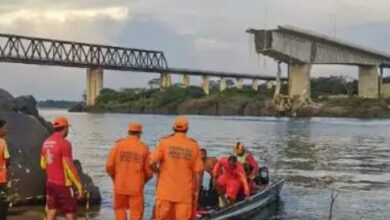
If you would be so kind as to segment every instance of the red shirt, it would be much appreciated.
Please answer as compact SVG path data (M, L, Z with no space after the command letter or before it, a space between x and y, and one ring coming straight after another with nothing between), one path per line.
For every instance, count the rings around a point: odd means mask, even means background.
M245 176L245 171L243 165L238 162L237 161L236 166L233 170L229 165L228 158L226 157L223 158L218 161L218 162L214 167L213 172L213 176L218 177L221 172L221 168L223 172L221 173L224 175L226 175L233 179L236 178L243 176Z
M55 133L48 138L43 144L41 153L41 157L45 159L46 165L47 183L51 183L59 185L68 186L70 185L70 181L66 179L65 173L65 169L63 163L63 158L68 158L73 161L72 157L72 153L71 144L59 133Z

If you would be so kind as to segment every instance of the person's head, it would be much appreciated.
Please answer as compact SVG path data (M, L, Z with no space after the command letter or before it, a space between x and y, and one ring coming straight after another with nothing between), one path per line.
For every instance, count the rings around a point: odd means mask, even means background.
M189 127L189 123L187 118L182 116L179 116L175 118L173 125L173 130L176 132L186 133L188 131Z
M240 142L237 142L234 148L234 153L239 156L240 156L244 155L246 150L244 145Z
M231 169L235 169L237 165L237 160L236 156L231 155L231 156L228 157L228 162L229 166Z
M130 123L128 127L128 134L132 136L136 136L140 137L142 133L143 126L141 124L137 123Z
M0 137L5 137L7 134L7 124L5 120L0 119Z
M58 132L62 134L63 137L67 137L69 129L69 123L67 118L63 117L57 117L53 122L53 124L54 132Z
M207 158L207 150L204 148L202 148L201 151L201 159L204 160Z

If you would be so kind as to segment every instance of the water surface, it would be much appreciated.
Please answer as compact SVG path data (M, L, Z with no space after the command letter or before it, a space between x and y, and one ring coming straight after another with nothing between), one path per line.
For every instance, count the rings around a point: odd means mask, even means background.
M201 146L208 149L210 155L225 155L230 153L235 142L242 141L254 153L261 163L269 166L273 176L285 176L287 180L279 202L263 212L256 219L326 219L329 213L330 195L330 187L341 191L334 208L333 219L390 219L390 194L389 190L390 178L390 148L388 144L390 140L390 120L369 120L324 118L318 119L303 119L235 117L190 116L190 130L189 135L197 139ZM112 184L110 178L105 174L104 166L107 155L115 140L125 136L128 122L135 120L144 124L144 141L153 149L158 139L170 133L173 116L146 115L104 114L69 113L57 110L41 110L41 114L48 120L52 120L56 116L60 114L68 117L72 125L69 138L73 144L74 157L81 160L84 168L92 177L96 185L100 187L103 198L103 203L98 212L92 213L91 219L113 219L112 202ZM153 179L146 187L146 220L150 215L150 210L153 204L153 195L155 183Z

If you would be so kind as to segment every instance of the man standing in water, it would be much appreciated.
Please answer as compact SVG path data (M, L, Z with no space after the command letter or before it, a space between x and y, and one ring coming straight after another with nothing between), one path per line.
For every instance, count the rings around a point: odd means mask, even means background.
M73 191L72 184L76 187L78 194L78 198L82 199L83 193L83 188L75 166L73 162L72 151L72 147L68 140L65 139L68 134L69 124L67 119L63 117L59 117L54 120L53 126L54 128L54 132L43 144L41 154L41 167L46 170L47 176L47 183L46 187L47 193L47 220L54 220L58 209L64 213L67 220L75 220L76 216L77 200Z
M186 136L189 127L188 120L184 117L177 117L174 122L173 128L174 132L172 135L162 138L150 158L150 164L152 169L159 174L156 193L156 207L155 214L156 220L191 220L193 211L196 207L198 198L200 184L201 174L203 170L203 164L201 158L200 148L196 141Z
M7 169L9 165L9 160L10 156L8 150L7 143L5 139L5 138L7 134L7 130L6 121L2 120L0 120L0 220L5 220L7 216L7 212L9 204L8 205L7 198Z
M106 171L111 177L114 183L114 205L116 220L127 220L127 212L130 208L130 220L142 220L144 212L144 185L153 177L153 173L149 166L148 161L149 151L148 146L141 141L142 125L135 123L129 125L129 136L116 142L109 155L106 165Z

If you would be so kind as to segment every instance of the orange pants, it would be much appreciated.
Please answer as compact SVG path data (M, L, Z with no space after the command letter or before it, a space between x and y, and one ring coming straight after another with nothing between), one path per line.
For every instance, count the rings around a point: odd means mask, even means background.
M130 210L130 220L141 220L143 219L144 209L144 200L143 195L128 195L116 194L115 192L114 199L114 205L116 220L127 220L127 212L129 208Z
M192 210L192 203L179 203L161 200L157 200L156 203L156 220L191 220Z
M228 198L236 199L238 192L239 194L240 189L242 186L241 181L237 178L235 178L229 175L226 175L222 174L217 180L217 184L225 190L225 193Z

